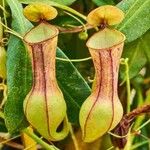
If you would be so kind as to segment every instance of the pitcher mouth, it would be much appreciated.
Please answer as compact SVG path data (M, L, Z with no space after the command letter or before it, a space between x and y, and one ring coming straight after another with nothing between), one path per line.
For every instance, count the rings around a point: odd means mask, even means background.
M96 33L91 37L89 39L86 44L88 48L95 50L99 50L110 49L124 42L126 38L125 39L125 35L121 33L121 32L114 29L110 29L106 28Z
M59 30L54 26L49 24L50 23L45 22L41 22L39 25L33 28L28 32L25 35L23 39L25 42L32 45L33 44L39 44L46 41L51 39L58 35L59 34Z

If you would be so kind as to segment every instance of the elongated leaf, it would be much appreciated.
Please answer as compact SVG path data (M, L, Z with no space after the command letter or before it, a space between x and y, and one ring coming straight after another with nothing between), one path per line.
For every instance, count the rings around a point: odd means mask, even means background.
M57 78L59 82L59 85L64 94L66 102L67 102L68 110L68 116L70 121L74 123L78 123L78 118L79 110L83 102L87 97L90 93L90 89L89 87L83 78L78 71L72 64L71 62L67 62L59 60L57 60ZM57 56L59 57L68 59L60 49L58 49L57 52Z
M144 66L146 64L147 60L146 56L144 52L144 49L146 49L146 44L145 46L141 39L138 39L126 45L123 52L123 56L121 57L125 58L129 58L129 72L130 78L132 78L136 76ZM121 66L121 77L124 78L125 78L125 73L124 66Z
M19 39L17 37L11 36L9 40L9 42L7 52L7 75L8 93L7 104L6 102L4 113L5 113L5 117L6 125L8 129L11 133L16 132L23 128L28 125L27 124L27 123L24 116L23 110L23 106L22 104L25 97L31 87L31 79L32 81L31 74L31 67L23 42ZM12 28L22 35L32 26L24 17L22 13L22 8L21 4L19 4L17 0L7 0L7 2L11 9L12 13L13 20L12 24Z
M16 0L7 0L7 2L11 9L12 15L12 17L15 23L13 23L13 27L15 31L16 31L22 35L24 35L25 32L29 30L32 26L32 25L23 15L22 10L23 12L22 5Z
M48 1L53 1L58 3L61 4L66 5L70 5L77 0L50 0Z
M113 0L91 0L98 6L105 5L109 5L107 4L112 5L114 4Z
M150 0L143 0L145 1L139 0L126 0L124 1L123 1L117 5L119 8L125 11L126 15L124 20L117 28L126 35L127 39L127 40L125 41L130 42L142 36L150 27Z
M132 10L128 10L132 8L130 7L133 7L135 2L135 0L123 0L125 1L121 1L121 2L117 4L117 8L118 6L122 11L123 9L124 13L127 13L125 14L130 13L128 12Z
M31 67L29 62L27 58L27 56L24 45L21 40L13 36L12 35L9 41L7 53L8 58L7 61L7 71L8 69L7 76L8 92L8 96L4 111L5 115L5 117L6 125L10 133L13 133L18 131L27 126L27 123L24 116L23 109L23 99L24 101L26 95L29 91L31 87Z
M50 3L55 2L59 4L66 5L70 5L77 0L41 0L43 1L38 1L39 2L49 2ZM18 0L22 2L26 2L27 4L27 2L30 3L30 0ZM38 0L31 0L31 2L38 2L36 1Z
M150 64L150 42L149 44L150 40L150 31L148 31L142 38L141 36L142 47L144 51L148 61L149 61Z
M5 115L6 125L10 133L14 133L26 127L28 124L25 118L23 111L23 102L25 97L31 88L32 81L32 77L31 64L27 55L25 47L22 41L16 37L12 36L11 36L9 40L8 49L8 58L7 65L8 73L7 71L8 77L8 97L7 102L5 106ZM67 62L57 61L57 76L59 83L60 86L64 93L66 100L68 108L68 114L71 122L76 123L78 122L78 115L80 107L83 102L90 93L90 89L89 87L80 74L71 62ZM32 26L30 22L28 22L22 14L22 8L20 4L19 4L17 0L8 0L8 3L12 11L13 19L12 28L22 34L23 34ZM57 56L68 59L59 48L57 51ZM19 17L22 21L18 20Z

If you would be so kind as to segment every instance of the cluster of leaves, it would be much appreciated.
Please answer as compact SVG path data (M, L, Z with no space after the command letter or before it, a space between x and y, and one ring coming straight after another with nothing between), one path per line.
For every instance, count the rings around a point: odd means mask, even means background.
M82 0L52 0L43 0L42 2L52 5L60 8L60 15L54 20L54 24L61 26L70 26L68 25L76 26L81 24L69 16L67 16L62 10L64 4L64 8L70 5L82 13L87 14L89 11L97 6L105 5L108 4L115 5L124 11L126 15L124 21L118 26L115 27L126 35L126 41L125 46L122 57L129 58L129 74L133 88L136 89L136 96L134 97L132 107L134 108L140 105L145 103L146 96L146 91L150 87L148 84L144 84L145 78L150 78L150 73L149 69L150 65L150 43L149 45L150 37L150 0L126 0L119 2L119 0L94 0L90 1ZM80 40L77 33L73 34L61 34L59 40L57 51L57 57L64 58L68 60L68 61L57 60L57 79L60 87L64 95L67 104L69 121L73 124L78 125L78 116L80 108L85 99L90 95L91 90L89 85L88 76L93 76L93 66L91 61L85 62L73 63L68 59L71 58L87 57L89 54L87 49L85 46L85 41ZM8 95L7 102L5 106L5 120L7 128L10 133L15 133L23 129L28 126L28 124L25 118L23 111L23 101L28 92L31 88L32 82L32 75L31 66L26 49L21 39L12 35L11 35L9 39L7 50L7 77ZM6 0L8 9L10 8L11 15L9 19L12 21L10 27L21 35L23 36L33 25L24 17L22 12L23 8L23 4L28 4L32 2L41 2L40 0ZM126 107L126 89L125 84L119 89L121 99L125 109ZM124 66L121 66L120 73L120 82L125 80L125 70ZM147 134L148 128L144 128L145 135ZM140 125L144 119L139 122L137 119L137 121ZM150 103L150 99L146 100L146 101ZM145 72L140 73L141 69ZM91 34L89 30L89 35ZM140 139L136 139L137 141Z

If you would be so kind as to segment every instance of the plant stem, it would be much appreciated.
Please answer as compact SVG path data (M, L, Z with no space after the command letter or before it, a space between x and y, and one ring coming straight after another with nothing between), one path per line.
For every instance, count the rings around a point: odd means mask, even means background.
M53 2L48 2L50 4L51 3L51 5L62 9L72 13L78 16L84 20L86 20L86 16L85 16L82 14L71 8L67 6L63 5Z
M11 138L9 138L1 142L0 143L0 144L4 144L8 142L17 138L21 136L19 135L16 136ZM8 136L9 136L9 135L8 134Z
M38 143L42 146L44 147L42 148L45 148L47 150L59 150L59 149L53 146L48 144L45 142L40 138L33 133L31 133L27 128L22 131L32 138Z
M54 25L59 29L60 33L64 34L62 33L75 33L85 31L84 27L82 25L80 26L75 26L72 28L71 29L65 28L58 26ZM86 30L94 28L90 25L88 24L85 24ZM68 26L68 23L67 25L65 24L63 25ZM69 26L70 26L70 25L69 24ZM71 24L71 26L72 26L72 25Z
M137 117L136 121L135 119L133 130L137 131L136 128L138 128L142 123L145 117L145 115L143 115L138 117ZM137 89L138 101L138 106L141 106L142 105L144 101L142 93L141 88L139 88ZM131 138L131 142L132 144L135 138L135 136L132 136Z
M8 32L22 39L23 39L23 37L15 31L8 27L0 21L0 24L6 28L7 30L4 31L7 32Z
M124 149L125 150L131 150L131 143L132 145L131 140L132 136L130 130L129 130L127 139L127 143Z
M42 2L52 6L57 7L63 10L65 10L83 19L84 20L86 20L86 16L85 16L77 11L67 6L59 4L55 2L51 1L44 1ZM20 0L21 3L26 4L32 3L35 2L39 2L39 0L34 1L36 0L32 1Z
M111 147L106 150L110 150L114 149L114 146L111 146Z
M7 22L6 15L7 13L5 9L5 0L2 0L3 8L4 8L3 13L5 25L7 26Z
M4 119L4 114L1 110L0 113L0 118Z
M90 57L85 58L81 59L68 59L56 57L57 61L58 60L69 62L71 61L72 62L81 62L93 59Z
M137 88L138 100L138 106L142 105L144 101L141 88L139 88L141 87Z
M128 58L126 58L125 61L126 73L125 71L126 75L126 79L127 93L127 113L131 112L130 111L130 94L131 96L130 91L130 84L129 71Z
M0 5L0 9L4 12L7 13L3 6Z
M143 141L136 144L131 147L131 150L137 149L139 147L144 145L145 144L149 143L149 141L147 140L145 141Z
M121 64L124 64L125 66L125 75L126 79L125 77L126 81L127 95L127 108L126 112L129 113L130 111L130 97L131 93L130 84L129 69L128 61L129 59L128 58L124 59L125 58L121 59ZM132 139L130 132L130 130L129 130L127 138L127 143L125 149L126 150L130 150L132 141L131 139Z
M73 129L71 123L69 123L70 131L71 136L75 147L75 150L80 150L77 140L74 134Z
M143 105L144 100L143 97L142 93L141 88L138 88L137 90L138 100L137 98L138 102L138 106L139 108L142 104ZM136 129L139 125L140 126L143 121L145 117L145 115L141 115L143 116L139 116L135 121L134 124L134 128L132 129Z
M66 14L70 16L76 20L84 27L84 31L87 31L86 26L80 19L73 15L65 11L64 11Z
M3 97L2 101L0 105L0 110L2 108L5 103L7 99L7 85L4 84L4 80L3 79L3 83L0 84L0 89L4 90L3 91ZM1 115L0 114L0 116L1 116Z
M17 33L13 31L7 30L4 31L8 33L9 33L21 39L23 39L23 37Z
M130 84L129 69L128 60L130 59L126 58L127 59L122 58L121 60L121 64L125 65L125 80L120 84L122 85L126 79L127 96L127 110L126 110L128 114L130 111L130 97L131 93Z
M33 139L26 134L27 133L22 132L21 134L21 138L23 142L24 148L24 150L37 150L37 144L34 139ZM29 133L33 133L33 131L32 127L28 127L28 130L31 132Z
M128 134L121 136L118 135L111 132L109 132L107 133L117 138L124 138L128 136Z
M148 124L150 123L150 119L149 119L139 127L135 130L138 131L144 127Z

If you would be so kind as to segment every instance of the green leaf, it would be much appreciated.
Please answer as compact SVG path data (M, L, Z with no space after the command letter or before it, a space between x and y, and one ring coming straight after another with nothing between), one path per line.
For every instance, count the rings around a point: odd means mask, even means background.
M109 5L107 4L112 5L114 4L113 0L91 0L98 6L105 5Z
M123 0L125 1L121 1L121 2L117 4L117 8L118 6L122 11L123 9L124 13L130 12L129 11L129 9L135 5L133 4L137 1L133 0ZM131 11L131 10L130 9L130 11Z
M46 0L49 1L53 1L60 4L66 5L70 5L77 0Z
M18 0L21 2L29 3L33 2L31 3L36 2L46 2L51 3L55 2L59 4L66 5L70 5L77 0L44 0L40 1L36 0Z
M22 12L23 12L23 9L21 4L16 0L6 0L11 9L12 16L13 20L15 23L13 25L14 30L16 31L22 35L24 35L25 32L29 30L32 26L32 25L24 16Z
M29 62L29 59L27 59L27 56L23 42L19 39L13 36L10 37L7 52L7 71L8 69L7 75L8 95L7 101L5 105L5 110L4 108L6 126L10 133L13 133L19 131L28 125L26 121L25 118L23 111L23 100L25 99L26 95L29 91L31 87L31 66Z
M16 37L12 36L11 36L9 40L7 52L7 76L8 92L8 96L4 111L5 115L5 119L6 125L9 131L9 132L13 133L18 131L27 126L27 123L24 116L23 109L23 101L26 95L30 89L31 87L31 66L29 62L28 56L26 52L25 47L22 41ZM26 20L22 13L22 5L16 0L7 0L7 2L11 9L13 21L12 24L12 28L19 33L23 35L32 26L31 23Z
M63 10L68 11L74 14L75 15L80 17L84 20L86 20L86 16L82 15L82 14L75 10L70 7L63 5L59 3L53 2L55 1L47 0L42 0L42 3L48 4L48 5L56 7ZM41 2L41 0L19 0L20 2L24 4L28 4L36 2Z
M126 44L123 52L123 58L129 58L129 74L130 78L132 78L136 76L145 65L147 61L146 54L145 56L144 49L146 49L146 44L145 46L143 42L140 38L130 43ZM121 78L124 79L125 79L125 73L124 66L121 66L120 72L121 74ZM144 39L144 36L143 37Z
M149 44L150 40L150 31L149 31L142 37L141 38L142 46L148 61L149 61L150 64L150 42Z
M7 77L8 91L8 97L7 102L4 109L6 125L10 133L14 133L21 130L27 126L28 124L25 118L23 110L23 102L27 94L31 88L32 81L32 77L31 64L29 60L28 56L26 52L26 49L22 41L16 37L12 36L11 36L9 40L9 42L7 52L7 67L8 73L7 71L8 79ZM57 76L59 84L64 93L68 108L68 116L71 122L76 123L78 123L78 115L80 107L83 102L90 93L90 88L77 70L73 65L71 62L65 62L57 60ZM8 0L8 3L11 9L13 18L12 28L18 32L22 34L23 34L32 26L31 23L26 20L22 13L22 8L20 4L19 4L17 0ZM57 51L57 56L60 57L68 59L59 48ZM17 19L20 18L19 20Z
M145 1L139 0L125 0L121 2L116 6L118 7L124 11L126 13L125 18L123 21L117 28L126 35L127 39L127 40L125 41L130 42L142 36L150 27L150 0L143 0Z
M71 62L61 61L62 60L57 60L57 77L59 85L64 94L66 102L67 102L68 114L69 120L73 123L78 123L78 116L80 108L82 104L85 100L90 94L90 89L86 82L85 81L76 68L75 68ZM63 58L68 59L60 49L57 49L57 56Z

